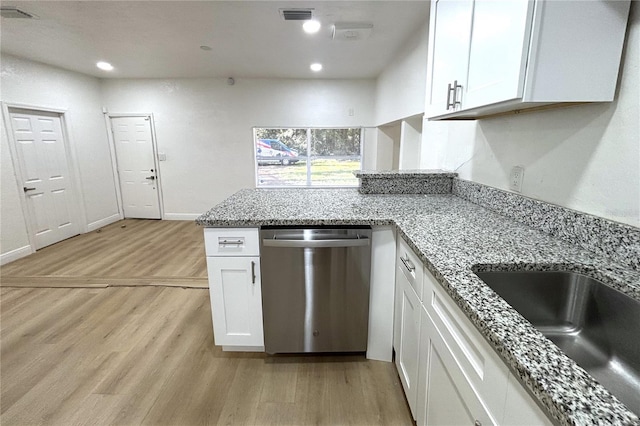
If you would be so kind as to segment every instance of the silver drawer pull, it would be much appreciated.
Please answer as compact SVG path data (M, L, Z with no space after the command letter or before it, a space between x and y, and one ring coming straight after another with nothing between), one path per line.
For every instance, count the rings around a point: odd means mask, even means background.
M416 267L415 266L408 258L408 256L406 259L401 256L400 255L400 259L408 271L411 272L415 271Z
M255 269L256 264L255 261L251 261L252 280L252 284L255 284L256 280L256 276Z
M223 246L224 247L230 245L238 246L244 244L244 240L242 239L231 240L223 239L219 239L218 244L219 242L219 246Z

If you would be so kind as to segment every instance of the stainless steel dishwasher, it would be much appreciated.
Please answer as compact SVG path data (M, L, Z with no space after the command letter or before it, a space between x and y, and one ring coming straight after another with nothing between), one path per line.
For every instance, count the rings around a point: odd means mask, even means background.
M367 350L371 249L371 227L291 228L271 227L261 229L261 267L265 349L267 353L342 352L363 352Z

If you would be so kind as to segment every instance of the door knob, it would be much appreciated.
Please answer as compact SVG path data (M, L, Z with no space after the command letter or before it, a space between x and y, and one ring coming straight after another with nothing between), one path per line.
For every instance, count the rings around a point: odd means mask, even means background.
M26 194L26 192L36 190L36 188L34 187L23 187L23 190Z

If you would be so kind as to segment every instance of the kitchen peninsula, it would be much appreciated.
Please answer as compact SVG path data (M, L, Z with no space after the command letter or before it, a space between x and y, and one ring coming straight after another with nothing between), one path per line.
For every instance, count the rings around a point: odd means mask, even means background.
M640 424L640 419L591 376L563 353L476 276L473 270L556 270L573 271L592 276L635 299L640 299L640 275L637 262L640 233L637 229L456 178L454 174L416 172L398 173L358 173L366 188L366 179L389 181L375 183L377 193L364 194L356 189L249 189L238 192L197 219L199 225L216 228L237 227L335 225L370 225L374 228L391 226L397 233L397 239L405 240L432 275L551 419L561 424L582 424L596 422L615 424ZM416 194L420 188L436 193ZM414 179L421 179L424 185L412 185ZM430 177L439 183L429 186ZM506 216L522 218L517 221Z

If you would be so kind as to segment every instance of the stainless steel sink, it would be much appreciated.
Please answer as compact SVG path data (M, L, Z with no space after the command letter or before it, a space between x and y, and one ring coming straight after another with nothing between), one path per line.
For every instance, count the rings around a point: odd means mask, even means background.
M640 302L590 277L570 272L533 272L529 271L515 272L500 271L496 272L475 272L482 280L573 360L593 376L632 411L640 416Z

